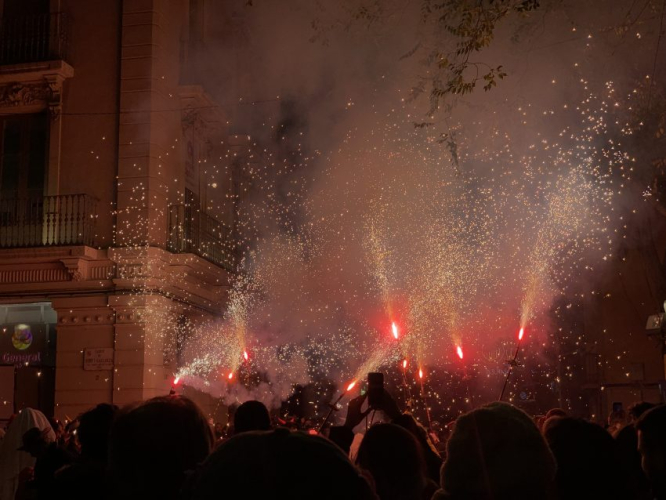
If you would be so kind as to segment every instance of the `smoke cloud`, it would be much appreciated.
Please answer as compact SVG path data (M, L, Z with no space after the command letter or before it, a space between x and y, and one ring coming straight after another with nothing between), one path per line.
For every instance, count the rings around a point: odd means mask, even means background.
M189 339L183 372L186 383L229 401L257 398L275 407L291 393L294 385L325 379L342 386L374 369L397 370L401 360L439 370L461 370L455 347L463 347L466 362L497 376L507 342L513 346L519 327L525 327L537 361L552 324L548 312L554 301L594 293L597 281L627 234L627 213L638 223L644 212L650 167L636 141L645 133L635 115L647 94L656 101L664 69L654 65L659 18L652 1L641 14L627 1L551 1L529 14L509 16L498 25L490 48L471 56L479 67L501 64L508 76L495 88L462 96L446 96L434 113L427 85L436 70L430 58L435 50L451 51L456 39L422 18L421 2L253 1L220 6L227 21L212 31L213 39L199 61L198 74L230 112L232 132L249 134L261 154L250 172L253 188L242 204L243 228L252 240L223 321L203 327ZM227 372L241 378L260 373L258 381L243 384L225 379ZM400 339L392 339L391 322L399 325ZM201 355L203 341L209 346L209 358Z

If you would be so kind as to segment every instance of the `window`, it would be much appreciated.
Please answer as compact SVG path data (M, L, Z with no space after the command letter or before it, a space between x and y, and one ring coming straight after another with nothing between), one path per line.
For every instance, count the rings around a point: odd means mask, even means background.
M44 194L46 175L48 128L48 118L46 112L37 114L12 115L0 118L0 199L33 198L41 198Z
M44 14L49 14L49 0L3 0L0 2L2 10L2 17L13 17L30 16Z

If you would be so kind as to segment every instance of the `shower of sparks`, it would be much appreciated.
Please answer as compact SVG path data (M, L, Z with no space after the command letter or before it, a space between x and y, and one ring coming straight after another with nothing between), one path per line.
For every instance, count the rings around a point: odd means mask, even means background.
M155 248L139 245L128 251L124 277L133 284L132 306L142 310L147 344L171 360L185 360L174 371L174 384L183 383L234 401L243 396L263 397L275 406L290 395L296 385L352 379L348 392L371 371L407 368L407 357L418 367L418 378L422 383L425 366L429 371L430 398L443 402L447 388L435 386L436 370L450 368L452 350L463 360L462 344L491 370L501 371L514 330L505 323L520 310L519 342L527 325L543 316L555 297L566 295L573 282L613 256L618 241L624 238L626 225L616 208L634 169L635 159L624 149L623 138L636 130L615 114L622 100L610 82L600 94L590 93L579 103L554 111L566 125L552 133L539 119L534 106L508 110L499 123L452 122L451 129L456 132L458 170L437 137L415 130L400 106L385 115L375 111L376 125L366 132L350 128L341 149L312 157L298 157L304 173L309 164L321 166L321 180L307 181L270 154L246 172L256 194L238 208L239 235L224 237L223 255L243 255L231 277L210 274L211 284L229 294L225 310L197 318L170 307L142 281L145 268L165 266ZM275 168L295 186L286 200L276 196ZM514 117L526 128L522 136L515 139L504 125ZM187 277L174 266L169 279L186 287ZM386 333L386 317L400 319L391 323L392 339ZM297 227L290 222L293 211L301 215ZM219 164L213 171L220 179L225 169ZM321 387L316 394L322 401L327 396ZM129 227L119 232L126 238L132 233ZM137 189L137 203L146 195Z

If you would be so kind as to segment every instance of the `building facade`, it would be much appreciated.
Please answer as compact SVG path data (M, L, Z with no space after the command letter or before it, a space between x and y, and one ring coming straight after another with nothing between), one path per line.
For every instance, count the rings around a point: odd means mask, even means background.
M229 135L226 115L187 71L189 56L203 38L203 0L3 0L1 14L0 41L0 420L29 405L60 418L72 417L100 402L122 404L168 393L177 367L179 345L185 328L222 314L230 279L238 256L233 243L240 186L236 166L248 139ZM202 396L201 404L212 412L216 404Z

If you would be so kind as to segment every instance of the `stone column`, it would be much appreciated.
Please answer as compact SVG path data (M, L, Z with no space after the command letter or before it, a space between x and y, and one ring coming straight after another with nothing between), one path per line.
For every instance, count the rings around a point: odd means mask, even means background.
M60 419L68 418L72 419L82 412L100 403L112 401L113 370L88 371L84 370L84 350L88 348L113 348L114 326L114 313L108 306L107 296L101 294L93 296L58 298L52 298L52 306L57 312L58 319L57 326L55 416Z
M171 386L175 365L176 330L179 326L176 320L180 307L171 300L160 295L117 295L109 298L109 302L115 313L115 361L113 395L113 403L120 406L137 401L168 394Z
M169 204L174 202L184 182L184 170L178 162L181 130L180 123L180 104L177 93L179 66L180 31L183 20L178 15L180 3L161 0L123 0L119 135L117 243L123 246L146 245L165 247L167 235L167 212Z

